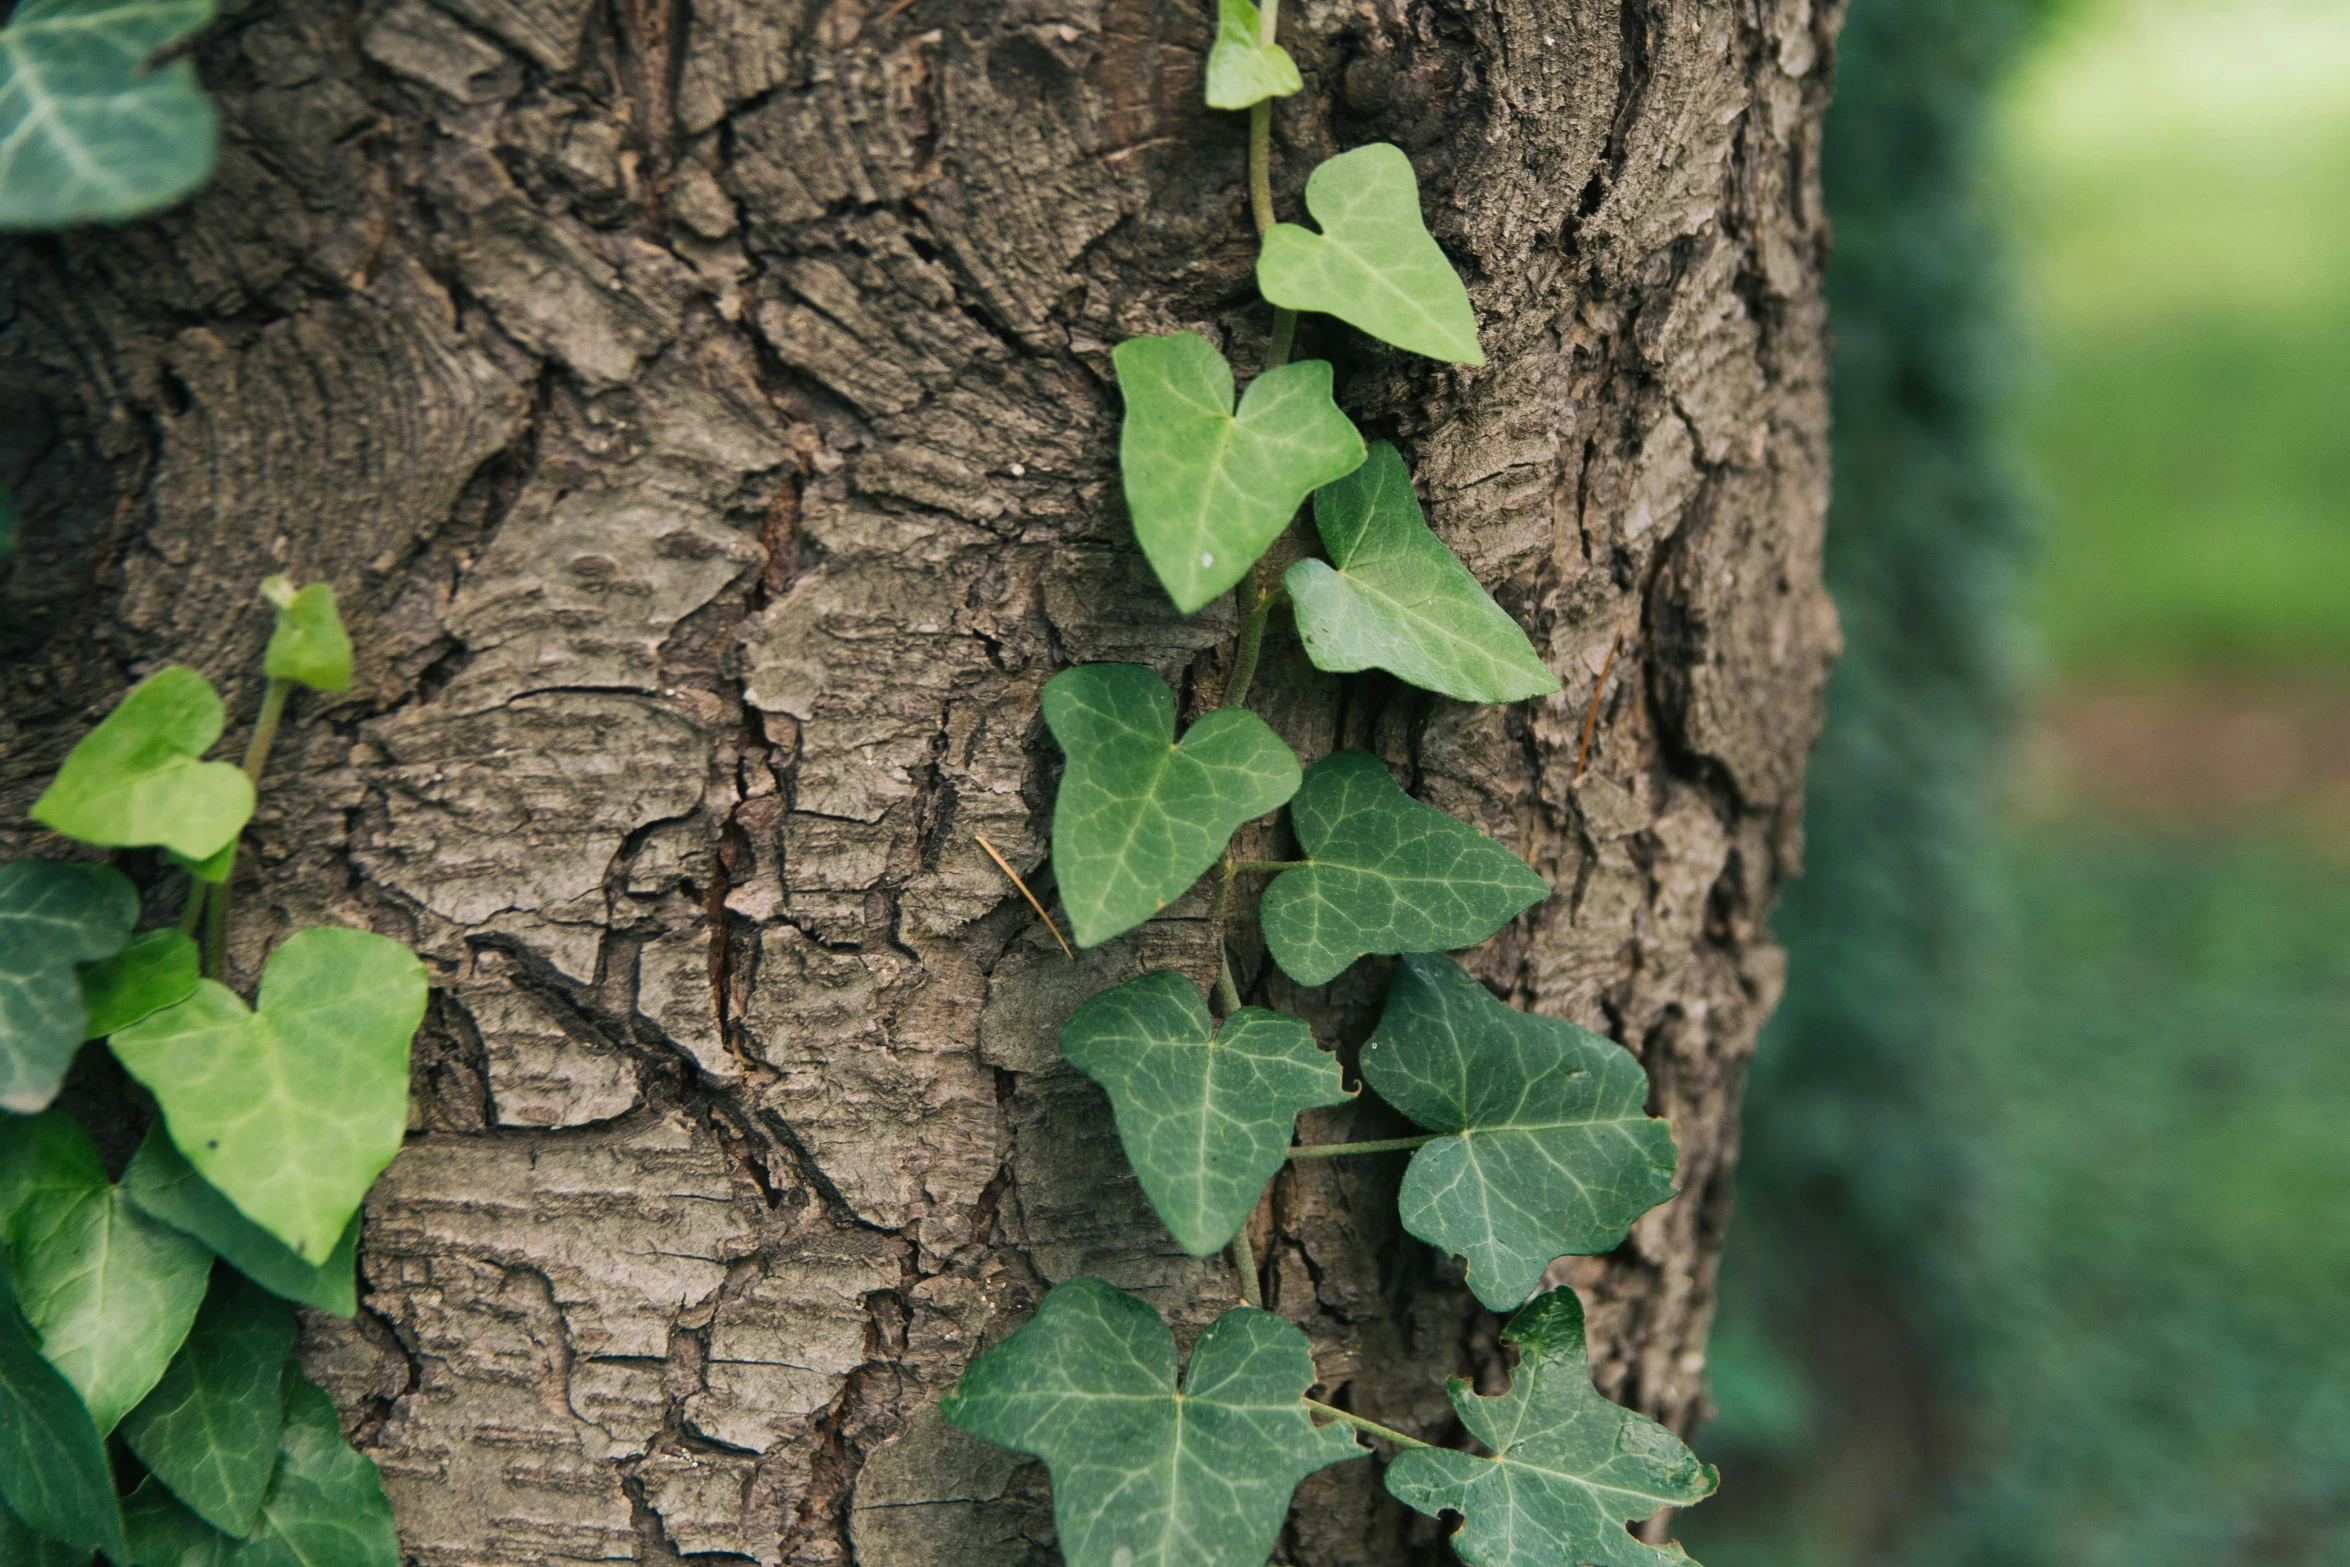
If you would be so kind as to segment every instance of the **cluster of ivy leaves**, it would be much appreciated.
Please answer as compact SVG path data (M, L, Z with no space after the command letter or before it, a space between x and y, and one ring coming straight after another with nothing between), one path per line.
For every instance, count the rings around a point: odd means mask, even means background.
M374 1465L344 1442L333 1403L297 1367L295 1305L352 1316L360 1201L399 1148L406 1121L409 1048L428 999L424 967L404 945L365 931L319 926L289 936L268 958L252 1005L227 986L190 933L207 910L223 930L235 857L278 717L295 687L340 691L351 683L351 648L326 584L300 590L278 577L263 586L278 615L264 660L269 692L244 768L206 758L225 728L221 698L195 670L168 666L140 683L75 746L31 812L43 826L98 849L157 849L188 889L181 926L138 931L144 900L128 876L108 863L31 859L0 865L0 1442L0 1563L84 1567L95 1552L121 1567L397 1567L394 1522ZM155 1121L117 1180L79 1123L50 1106L84 1043L101 1038L152 1105Z
M1473 1567L1665 1567L1682 1553L1640 1543L1625 1525L1710 1494L1715 1477L1665 1428L1602 1399L1588 1376L1581 1307L1571 1288L1535 1294L1551 1261L1615 1248L1640 1215L1672 1195L1676 1152L1667 1124L1646 1116L1647 1075L1613 1040L1500 1002L1445 953L1479 943L1549 894L1544 879L1496 841L1405 793L1376 755L1343 749L1307 767L1242 700L1267 615L1287 602L1308 659L1327 672L1378 670L1461 702L1514 702L1560 689L1521 631L1427 525L1398 451L1366 443L1334 401L1328 362L1283 363L1295 318L1283 315L1270 364L1243 389L1216 347L1188 331L1118 344L1123 490L1141 548L1177 607L1189 614L1238 586L1245 627L1225 703L1178 733L1178 703L1160 676L1137 665L1076 666L1047 682L1043 715L1067 762L1052 816L1052 868L1078 944L1096 946L1154 917L1205 875L1269 874L1257 913L1271 957L1299 985L1327 984L1367 953L1398 956L1380 1022L1360 1058L1365 1085L1426 1133L1361 1149L1413 1148L1399 1199L1405 1229L1466 1262L1468 1284L1521 1352L1508 1392L1488 1398L1450 1382L1458 1418L1483 1453L1437 1448L1305 1397L1318 1378L1301 1331L1253 1305L1226 1312L1198 1339L1180 1376L1173 1334L1148 1304L1094 1279L1052 1288L1032 1320L970 1365L943 1410L960 1427L1048 1464L1061 1550L1073 1567L1262 1567L1302 1477L1367 1453L1347 1424L1401 1447L1385 1476L1390 1494L1424 1513L1461 1515L1453 1547ZM1179 1246L1203 1258L1233 1245L1294 1144L1298 1112L1355 1097L1303 1021L1240 1002L1223 965L1220 1021L1186 975L1156 971L1087 999L1060 1035L1065 1058L1104 1087L1138 1182ZM1268 10L1225 0L1206 75L1209 104L1252 113L1252 175L1263 233L1257 283L1277 310L1328 314L1401 349L1470 367L1484 362L1466 289L1422 222L1416 177L1404 152L1383 143L1340 153L1311 172L1304 200L1317 228L1271 223L1264 176L1270 100L1303 87ZM1301 858L1262 866L1228 859L1236 830L1285 806ZM1257 564L1310 497L1322 552L1268 583ZM1252 1300L1254 1260L1234 1252Z

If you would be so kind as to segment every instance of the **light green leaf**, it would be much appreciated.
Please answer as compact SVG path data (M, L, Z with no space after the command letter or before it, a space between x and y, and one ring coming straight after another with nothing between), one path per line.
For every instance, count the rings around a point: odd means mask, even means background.
M184 58L150 71L146 64L157 52L209 23L215 13L211 0L22 0L0 32L0 229L57 228L88 220L121 221L175 201L200 185L213 167L218 136L216 111Z
M276 608L275 628L265 651L265 673L269 678L293 680L317 691L345 691L351 683L353 657L348 635L340 619L331 585L322 581L295 591L288 577L281 574L265 580L260 591Z
M1252 711L1223 708L1201 717L1177 744L1175 700L1164 682L1147 668L1131 665L1086 665L1063 671L1046 683L1042 700L1044 718L1068 760L1055 802L1052 851L1055 874L1079 946L1094 946L1151 918L1210 869L1239 825L1275 810L1298 789L1300 773L1294 754Z
M405 1125L409 1045L428 998L423 965L401 944L363 931L314 926L289 938L267 961L254 1011L223 985L206 979L188 999L112 1036L112 1048L127 1070L155 1095L174 1143L193 1168L251 1219L305 1258L326 1258L376 1176L398 1152Z
M82 841L109 846L160 845L190 859L204 860L235 840L256 803L253 786L236 766L200 760L223 732L223 705L210 683L192 669L172 665L133 687L118 706L75 746L31 813L36 820Z
M1382 668L1410 684L1465 702L1505 702L1557 692L1561 684L1536 656L1525 634L1427 526L1399 453L1386 442L1373 444L1364 466L1315 492L1316 525L1331 561L1299 560L1284 575L1306 651L1314 666L1333 673Z
M1051 1475L1060 1548L1068 1567L1265 1567L1298 1481L1326 1466L1366 1454L1342 1427L1314 1425L1301 1399L1316 1378L1305 1335L1277 1317L1244 1306L1224 1314L1195 1342L1181 1393L1177 1392L1174 1337L1150 1306L1098 1280L1079 1279L1050 1290L1033 1320L972 1364L941 1406L949 1421L986 1440L1041 1457Z
M211 886L226 884L233 870L238 846L236 839L232 840L212 855L199 859L192 859L172 851L166 851L166 858L185 871L195 880Z
M104 1552L118 1562L124 1558L123 1527L101 1436L71 1385L42 1357L36 1339L19 1311L8 1255L0 1249L0 1499L14 1516L40 1535Z
M1408 157L1392 144L1374 142L1322 162L1308 178L1303 199L1321 233L1291 224L1277 224L1264 240L1256 270L1261 294L1279 308L1331 314L1389 344L1432 358L1475 366L1484 364L1473 313L1461 280L1423 223L1416 177Z
M37 1149L31 1161L8 1158L4 1178L19 1189L0 1198L9 1220L5 1237L13 1253L19 1305L40 1340L42 1354L76 1389L100 1433L107 1432L156 1385L190 1328L204 1295L211 1259L204 1247L142 1213L111 1183L88 1136L68 1118L51 1111L30 1125L11 1126Z
M1308 862L1273 878L1259 912L1268 946L1283 970L1301 984L1320 985L1334 979L1362 954L1446 951L1482 942L1516 914L1549 895L1542 878L1500 845L1468 825L1404 794L1379 760L1366 751L1336 751L1309 770L1292 803L1292 825Z
M189 1166L161 1127L152 1128L121 1178L120 1187L144 1212L198 1239L251 1280L283 1298L348 1318L356 1313L355 1252L362 1217L354 1213L326 1261L314 1267L245 1216Z
M1509 1391L1491 1398L1476 1396L1463 1378L1448 1380L1450 1398L1469 1433L1492 1452L1491 1458L1443 1448L1409 1448L1389 1466L1385 1483L1393 1496L1430 1517L1450 1509L1465 1518L1451 1544L1468 1567L1669 1567L1689 1560L1678 1547L1653 1547L1634 1538L1625 1528L1667 1506L1687 1506L1713 1493L1718 1477L1663 1426L1602 1399L1589 1378L1581 1304L1571 1289L1559 1288L1539 1297L1513 1316L1501 1335L1521 1349Z
M1220 0L1218 33L1206 63L1206 101L1211 108L1242 111L1263 100L1296 94L1302 90L1302 78L1285 48L1262 42L1260 9L1248 0Z
M121 1428L125 1442L155 1478L213 1527L240 1538L252 1532L277 1459L286 1401L283 1372L295 1343L296 1325L291 1309L266 1292L224 1270L220 1271L192 1330L156 1388L125 1419Z
M24 1114L42 1110L55 1095L87 1031L88 1011L76 965L108 958L124 948L139 914L138 896L126 878L110 868L26 860L0 866L0 1108Z
M194 940L178 930L165 929L140 933L115 955L83 966L79 978L88 1013L86 1032L89 1038L103 1037L191 994L200 976L200 957Z
M4 1506L0 1506L0 1562L12 1567L91 1567L91 1552L86 1546L78 1548L37 1534Z
M1140 546L1178 609L1193 613L1243 578L1313 490L1350 472L1365 459L1362 439L1331 398L1331 368L1325 361L1304 361L1272 369L1251 382L1234 413L1234 376L1221 354L1194 332L1127 340L1112 354L1125 407L1120 453L1124 492Z
M1404 956L1391 985L1381 1020L1360 1058L1363 1075L1381 1097L1421 1127L1450 1134L1415 1151L1398 1200L1402 1221L1413 1235L1469 1260L1468 1282L1482 1303L1497 1312L1515 1307L1532 1294L1549 1264L1559 1256L1603 1254L1619 1245L1638 1216L1672 1197L1677 1154L1668 1123L1644 1114L1649 1079L1639 1063L1615 1042L1565 1021L1527 1014L1503 1004L1447 956Z
M1218 1029L1194 984L1179 973L1158 971L1089 998L1059 1036L1065 1058L1109 1092L1122 1145L1157 1213L1181 1246L1193 1256L1212 1256L1230 1241L1285 1158L1299 1110L1343 1103L1352 1097L1336 1057L1318 1048L1305 1022L1260 1008L1239 1008Z

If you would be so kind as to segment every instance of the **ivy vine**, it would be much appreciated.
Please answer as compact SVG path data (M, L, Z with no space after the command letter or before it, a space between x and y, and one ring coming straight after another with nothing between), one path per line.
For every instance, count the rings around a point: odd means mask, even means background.
M1329 363L1289 361L1299 312L1327 314L1401 350L1472 367L1484 361L1466 288L1424 225L1411 162L1393 145L1359 146L1317 166L1304 186L1312 228L1275 221L1269 176L1272 100L1303 90L1295 64L1277 42L1278 3L1223 0L1205 79L1210 107L1247 112L1259 293L1276 309L1268 362L1244 388L1213 344L1189 331L1119 343L1111 355L1125 408L1119 449L1124 493L1139 545L1177 609L1190 614L1237 588L1243 618L1222 703L1178 734L1176 698L1155 672L1132 665L1078 666L1046 683L1043 716L1066 761L1053 812L1051 864L1078 945L1094 947L1151 919L1212 871L1218 951L1214 1004L1182 973L1157 971L1087 998L1060 1034L1064 1057L1108 1092L1120 1141L1156 1214L1190 1255L1230 1254L1242 1301L1198 1338L1180 1375L1173 1333L1149 1305L1096 1279L1051 1288L1032 1320L974 1360L942 1407L957 1426L1046 1462L1061 1550L1071 1567L1262 1567L1300 1479L1369 1453L1356 1430L1390 1446L1389 1493L1422 1513L1460 1515L1453 1549L1471 1567L1663 1567L1683 1553L1640 1543L1625 1526L1711 1494L1716 1476L1664 1427L1602 1399L1588 1374L1581 1306L1572 1289L1536 1290L1554 1259L1613 1250L1640 1216L1672 1195L1677 1154L1668 1125L1645 1114L1647 1074L1623 1047L1584 1028L1507 1007L1445 954L1483 941L1550 892L1541 876L1488 836L1408 795L1371 752L1342 749L1307 767L1245 703L1271 616L1287 604L1309 661L1331 673L1376 669L1460 702L1509 703L1560 689L1522 632L1428 527L1397 449L1366 443L1333 398ZM1443 1449L1307 1396L1319 1379L1303 1332L1261 1308L1247 1221L1284 1161L1410 1150L1398 1214L1407 1232L1465 1261L1467 1282L1521 1352L1508 1392L1488 1398L1450 1382L1456 1412L1483 1452ZM1241 1002L1221 933L1232 893L1259 887L1258 920L1273 961L1298 985L1326 985L1367 953L1399 957L1355 1090L1303 1021ZM1367 1089L1424 1133L1338 1145L1296 1143L1299 1111L1345 1103ZM1266 863L1233 858L1236 830L1285 806L1301 859ZM1310 497L1321 550L1272 579L1263 559Z

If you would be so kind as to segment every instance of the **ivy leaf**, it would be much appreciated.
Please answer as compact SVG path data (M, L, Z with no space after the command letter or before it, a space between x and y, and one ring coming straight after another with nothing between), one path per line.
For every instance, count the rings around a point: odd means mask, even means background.
M1470 572L1427 526L1402 459L1392 445L1379 442L1361 469L1315 492L1314 517L1330 562L1300 559L1284 575L1306 651L1315 667L1340 674L1381 667L1409 684L1466 702L1505 702L1557 692L1561 684L1536 656L1523 630L1488 596Z
M124 1420L121 1431L128 1446L155 1478L212 1527L239 1537L251 1534L276 1463L286 1403L283 1373L295 1342L296 1324L291 1310L268 1293L224 1270L217 1275L192 1330L160 1382Z
M1334 315L1384 342L1432 358L1474 366L1484 364L1474 316L1461 280L1423 223L1416 177L1406 153L1390 143L1372 143L1323 161L1308 178L1303 199L1321 233L1284 222L1267 234L1256 266L1260 293L1276 307Z
M175 201L199 186L214 165L218 116L187 59L149 70L146 62L159 51L207 24L215 14L211 0L23 0L0 30L0 229L57 228L88 220L121 221Z
M1206 101L1211 108L1242 111L1263 100L1297 94L1304 86L1297 68L1285 48L1261 42L1261 19L1258 7L1249 0L1220 0L1218 33L1206 64Z
M36 1533L4 1506L0 1506L0 1561L12 1567L91 1567L91 1554L88 1546L77 1548ZM175 1561L171 1567L181 1567Z
M354 1213L326 1261L314 1267L248 1218L190 1167L161 1127L152 1128L124 1172L120 1185L129 1198L149 1215L196 1238L249 1279L281 1297L350 1319L356 1312L355 1251L362 1218Z
M348 635L340 619L331 585L320 581L295 592L289 578L282 574L264 580L260 592L276 609L275 627L265 652L265 674L272 679L290 679L317 691L339 692L348 689L352 678L353 655Z
M41 1111L54 1097L87 1031L88 1011L76 965L106 959L122 949L139 914L138 896L126 878L110 868L26 860L0 865L0 1107L20 1114Z
M18 525L18 517L12 494L6 485L0 485L0 560L5 560L14 552Z
M1298 1111L1350 1100L1337 1058L1319 1049L1307 1024L1260 1008L1238 1008L1218 1030L1194 984L1179 973L1159 970L1086 1000L1061 1033L1065 1058L1109 1092L1122 1145L1155 1209L1181 1246L1194 1257L1214 1255L1236 1234L1285 1158Z
M1069 1567L1264 1567L1298 1481L1321 1468L1366 1454L1342 1427L1314 1425L1300 1399L1316 1379L1307 1341L1297 1327L1247 1306L1223 1314L1197 1341L1179 1394L1173 1335L1149 1305L1098 1280L1079 1279L1050 1290L1033 1320L971 1364L941 1407L949 1420L982 1439L1043 1458L1051 1475L1060 1548Z
M1451 959L1439 955L1404 956L1389 991L1381 1019L1360 1060L1364 1077L1382 1098L1423 1128L1450 1134L1415 1151L1398 1198L1402 1222L1413 1235L1469 1260L1468 1283L1483 1305L1500 1312L1525 1301L1555 1257L1606 1253L1620 1243L1637 1217L1673 1196L1677 1153L1668 1123L1644 1114L1649 1079L1637 1060L1615 1042L1569 1022L1528 1014L1501 1003Z
M1468 825L1403 793L1378 758L1358 749L1328 755L1308 772L1292 803L1292 824L1308 861L1273 878L1259 911L1268 946L1283 970L1302 985L1321 985L1335 978L1362 954L1445 951L1476 944L1549 893L1541 877L1509 851Z
M1399 1455L1387 1470L1386 1487L1399 1500L1430 1517L1451 1510L1465 1518L1451 1544L1468 1567L1553 1567L1570 1562L1592 1567L1669 1567L1689 1560L1678 1547L1660 1548L1637 1541L1624 1526L1650 1517L1660 1507L1689 1505L1711 1495L1719 1477L1661 1425L1604 1400L1589 1380L1581 1305L1571 1288L1558 1288L1539 1297L1513 1316L1501 1335L1521 1348L1509 1391L1491 1398L1476 1396L1463 1378L1448 1379L1450 1398L1469 1433L1493 1452L1490 1458L1442 1448L1413 1448Z
M1094 946L1151 918L1210 869L1239 825L1277 809L1299 788L1300 772L1295 756L1262 720L1244 708L1217 709L1194 723L1177 744L1173 695L1161 678L1142 666L1111 664L1069 668L1045 683L1043 716L1068 760L1055 802L1052 850L1056 879L1079 946Z
M50 1112L10 1130L24 1151L12 1149L0 1177L11 1190L0 1201L8 1216L6 1238L14 1257L16 1289L23 1314L39 1337L42 1355L76 1389L100 1433L107 1432L156 1385L189 1330L203 1298L211 1256L193 1240L143 1214L113 1185L86 1133L68 1117Z
M71 1385L42 1356L35 1337L19 1311L8 1255L0 1248L0 1499L14 1516L40 1535L103 1552L118 1562L125 1558L123 1527L101 1436Z
M1127 340L1112 354L1125 407L1120 453L1125 497L1141 547L1178 609L1191 614L1242 579L1313 490L1350 472L1365 459L1360 435L1331 399L1332 371L1325 361L1302 361L1268 371L1251 382L1234 412L1234 375L1221 354L1198 334L1186 332Z
M37 821L85 842L110 846L160 845L192 860L204 860L234 841L256 803L253 786L235 765L200 760L223 732L223 705L210 683L192 669L172 665L133 687L116 708L76 745L30 813Z
M101 1038L191 994L200 976L200 957L195 942L179 930L165 929L141 933L113 956L82 966L80 984L88 1014L85 1033L91 1038Z
M289 937L268 960L253 1011L229 988L205 979L188 999L112 1036L112 1048L127 1070L156 1096L172 1140L196 1171L254 1221L304 1258L326 1258L374 1179L398 1152L405 1126L409 1045L428 998L423 966L405 946L369 932L316 926Z

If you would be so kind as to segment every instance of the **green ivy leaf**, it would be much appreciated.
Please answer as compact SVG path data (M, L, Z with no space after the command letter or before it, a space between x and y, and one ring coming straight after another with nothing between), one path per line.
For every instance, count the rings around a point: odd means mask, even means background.
M1326 361L1306 361L1277 367L1252 380L1234 412L1234 377L1222 354L1194 332L1127 340L1112 354L1125 407L1120 453L1125 496L1141 548L1178 609L1193 613L1243 578L1313 490L1350 472L1365 459L1362 439L1331 398L1332 372Z
M1319 1049L1306 1023L1262 1008L1238 1008L1218 1030L1194 984L1177 972L1157 971L1092 997L1079 1008L1059 1036L1064 1057L1109 1092L1122 1145L1157 1213L1181 1246L1193 1256L1212 1256L1230 1241L1285 1158L1299 1110L1343 1103L1352 1097L1336 1057Z
M1440 1448L1407 1449L1389 1466L1385 1484L1394 1497L1430 1517L1450 1509L1465 1519L1451 1543L1468 1567L1554 1567L1570 1562L1592 1567L1669 1567L1689 1560L1678 1547L1654 1548L1635 1539L1624 1526L1647 1518L1662 1506L1687 1506L1713 1493L1718 1477L1663 1426L1602 1399L1589 1379L1581 1304L1571 1289L1559 1288L1539 1297L1513 1316L1501 1335L1521 1348L1509 1391L1491 1398L1476 1396L1465 1379L1449 1379L1448 1393L1466 1429L1493 1453L1491 1458Z
M253 1532L277 1459L286 1401L283 1372L294 1345L297 1325L290 1309L265 1291L223 1270L217 1275L194 1326L160 1382L124 1420L121 1430L127 1445L156 1479L212 1527L241 1538Z
M1316 523L1330 563L1305 558L1292 565L1284 577L1308 657L1321 670L1345 673L1380 667L1415 686L1466 702L1496 703L1555 693L1561 684L1539 660L1523 630L1489 597L1468 570L1427 526L1402 459L1393 446L1380 441L1356 472L1319 489L1313 498Z
M0 1248L0 1499L14 1516L39 1534L125 1560L123 1525L101 1436L71 1385L42 1357L37 1341L19 1310L8 1255Z
M1468 1283L1487 1308L1506 1311L1526 1300L1556 1257L1605 1253L1620 1243L1637 1217L1672 1197L1677 1154L1668 1123L1643 1113L1649 1082L1639 1062L1613 1041L1568 1022L1529 1014L1504 1005L1447 956L1405 955L1390 988L1379 1025L1361 1055L1362 1074L1380 1096L1421 1127L1450 1134L1415 1151L1398 1200L1403 1224L1413 1235L1469 1260Z
M92 1567L89 1547L75 1547L37 1534L4 1506L0 1506L0 1561L12 1567ZM175 1561L171 1567L181 1567Z
M6 485L0 485L0 561L8 558L15 549L18 517L12 494Z
M79 981L87 1009L86 1037L101 1038L191 994L200 976L200 957L195 941L179 930L165 929L141 933L113 956L82 966Z
M1475 366L1483 364L1474 315L1459 277L1423 223L1416 177L1407 155L1390 143L1373 143L1321 162L1308 178L1303 199L1321 234L1293 224L1277 224L1265 238L1256 269L1261 294L1279 308L1330 314L1389 344L1432 358Z
M76 745L31 812L35 819L71 837L106 846L161 845L189 859L204 860L235 840L256 803L253 786L235 765L200 760L223 732L223 705L210 683L192 669L172 665L133 687L116 708Z
M1447 951L1484 941L1512 917L1549 894L1544 880L1514 855L1472 827L1404 794L1379 760L1364 750L1346 750L1329 755L1309 770L1292 803L1292 826L1308 861L1273 878L1259 912L1268 946L1283 970L1302 985L1327 984L1363 954Z
M241 1213L231 1201L205 1182L177 1151L161 1127L152 1128L122 1176L121 1187L134 1203L153 1217L196 1238L248 1278L282 1298L348 1318L356 1314L355 1253L362 1217L354 1213L326 1261L314 1267Z
M150 71L146 64L156 53L207 24L215 14L211 0L22 0L0 32L0 230L57 228L88 220L121 221L173 202L201 185L213 166L217 145L217 113L185 58Z
M1261 42L1261 15L1251 0L1220 0L1218 33L1208 56L1206 68L1206 101L1211 108L1243 111L1264 100L1297 94L1303 86L1299 71L1285 48Z
M227 987L206 979L188 999L112 1036L112 1047L128 1071L155 1095L174 1144L199 1173L249 1217L304 1258L326 1258L374 1179L397 1153L405 1128L409 1045L428 998L423 966L404 945L367 932L316 926L289 937L268 959L254 1011Z
M282 574L266 579L261 586L262 595L276 608L276 624L265 652L265 673L269 678L292 680L318 691L338 692L348 689L352 678L353 655L348 635L340 619L331 585L320 581L295 592L289 578Z
M40 1111L52 1100L87 1033L88 1010L76 965L109 958L123 948L139 915L139 898L127 879L110 868L27 860L0 866L0 1107L20 1114Z
M1055 875L1079 946L1092 947L1153 917L1211 867L1239 825L1275 810L1296 792L1301 777L1295 756L1260 718L1243 708L1219 709L1200 718L1176 743L1174 698L1165 683L1147 668L1131 665L1086 665L1062 671L1046 683L1042 700L1044 718L1068 760L1055 802L1052 850Z
M0 1176L13 1190L0 1201L8 1216L6 1239L13 1253L19 1306L40 1340L42 1354L77 1391L100 1433L107 1432L156 1385L190 1328L204 1295L211 1256L192 1240L142 1213L111 1183L88 1135L68 1117L50 1112L10 1130L29 1146L26 1154L11 1153Z
M1198 1338L1179 1394L1173 1336L1150 1306L1098 1280L1079 1279L1049 1291L1033 1320L971 1364L941 1407L949 1420L982 1439L1043 1458L1051 1475L1060 1548L1069 1567L1264 1567L1298 1481L1324 1467L1366 1454L1342 1427L1314 1425L1300 1399L1316 1379L1306 1339L1297 1327L1246 1306L1224 1314Z

